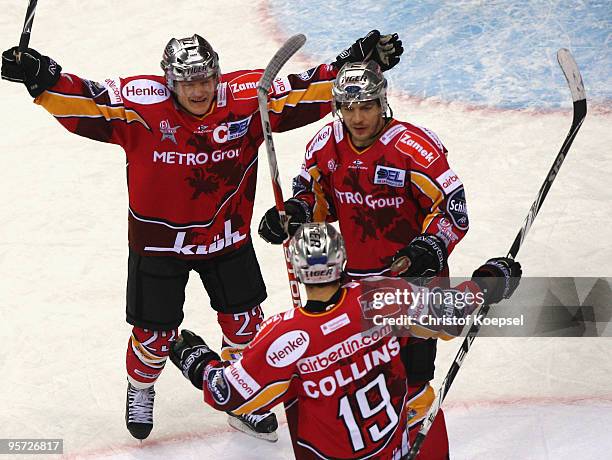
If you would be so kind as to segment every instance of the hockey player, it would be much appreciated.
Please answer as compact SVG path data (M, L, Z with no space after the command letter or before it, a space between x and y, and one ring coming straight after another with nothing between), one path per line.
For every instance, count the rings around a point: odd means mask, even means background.
M447 257L469 229L463 184L447 163L446 150L433 131L393 118L387 99L387 82L376 62L364 63L348 63L339 72L333 87L334 113L341 116L322 128L307 145L305 157L300 174L294 180L294 196L285 203L291 233L303 222L337 220L347 245L347 275L352 278L374 275L391 275L391 263L396 260L403 276L415 277L448 276ZM433 400L433 391L427 382L433 378L436 343L433 339L411 344L405 351L411 392L416 398L409 403L418 405ZM260 221L259 233L266 241L276 244L281 243L285 237L275 208L271 208ZM434 445L436 452L429 458L445 458L448 447L444 418L441 413L432 429L423 453ZM420 420L414 417L410 423L414 428Z
M403 459L409 450L407 430L409 392L407 374L401 355L412 338L387 324L372 320L371 300L376 298L376 293L395 290L420 291L423 300L429 293L428 289L413 285L403 278L371 277L341 285L340 280L346 254L342 238L329 223L310 223L301 227L290 242L289 253L298 280L305 285L308 300L303 307L278 314L264 322L254 341L247 346L241 358L235 363L224 362L200 337L184 329L178 341L172 345L171 359L194 385L204 391L204 400L218 410L242 413L268 409L284 402L296 459L342 458ZM464 319L483 301L490 304L509 297L517 286L521 274L520 265L510 259L492 259L475 271L472 279L444 293L472 293L473 301L457 307L446 304L441 308L429 302L407 305L404 310L415 320L422 316L433 318L410 327L408 333L422 337L439 337L448 339L460 333L460 328L445 325L431 326L438 319L454 317Z
M198 273L207 292L223 333L222 355L227 359L236 358L253 337L264 316L260 305L267 295L250 237L250 228L256 184L257 150L263 139L258 110L256 86L263 70L244 70L221 74L217 52L199 34L187 38L171 39L165 48L161 62L164 75L140 75L124 78L108 78L97 83L66 72L52 59L30 48L17 58L17 46L2 53L2 79L24 83L35 103L46 109L70 132L99 141L116 144L125 149L129 197L129 248L126 320L133 326L126 357L128 380L126 404L126 425L131 434L138 439L147 438L153 425L154 384L164 368L170 346L182 321L185 286L191 269ZM273 84L268 104L273 131L284 131L297 128L318 120L329 112L333 79L343 64L372 57L388 69L397 63L403 50L396 34L381 37L379 31L372 31L338 56L332 65L323 64L297 75L277 78ZM230 418L230 425L253 433L273 436L277 425L273 413Z

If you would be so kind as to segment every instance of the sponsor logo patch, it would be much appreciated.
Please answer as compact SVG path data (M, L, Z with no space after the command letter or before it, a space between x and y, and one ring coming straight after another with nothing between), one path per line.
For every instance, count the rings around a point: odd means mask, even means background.
M395 187L404 187L405 183L405 179L406 171L404 170L392 167L380 165L376 165L375 175L374 180L374 184L383 185L387 185Z
M364 162L356 158L348 167L348 169L354 169L367 170L368 168L367 166L363 166Z
M150 105L162 102L170 98L171 94L169 89L164 85L156 81L147 79L139 79L128 82L122 89L122 95L124 99L139 104L146 105Z
M253 396L261 387L255 380L242 366L241 362L237 361L224 369L224 374L228 382L230 382L235 389L240 393L243 398L247 399Z
M245 234L241 234L239 230L233 232L231 220L224 221L224 235L219 234L215 235L213 241L208 244L184 244L185 240L186 232L177 232L176 238L173 247L156 247L146 246L143 250L151 252L171 252L183 255L193 255L212 254L221 250L224 248L229 247L241 241L248 236Z
M452 243L453 243L460 238L453 232L452 228L452 224L446 218L442 218L437 222L438 231L435 235L444 241L447 247Z
M441 186L443 191L446 196L461 186L462 186L462 183L456 174L450 169L436 178L436 182Z
M394 331L390 325L385 326L376 326L366 331L357 333L343 341L333 345L319 354L314 356L309 356L298 361L297 365L301 374L317 372L324 370L338 361L354 354L365 348L371 347L377 342L381 340Z
M404 197L399 196L375 197L370 194L365 195L365 197L359 192L342 192L336 189L334 189L336 196L340 204L352 204L365 205L373 209L379 209L389 207L395 207L397 210L405 201Z
M398 134L404 131L408 128L402 125L396 125L383 134L380 138L380 142L386 145Z
M247 133L250 123L252 115L247 118L227 123L222 124L213 129L213 137L214 141L218 143L222 143L233 140L239 138L243 136Z
M342 122L339 120L334 120L333 125L334 135L336 143L340 143L342 140L344 136L344 132Z
M227 104L227 82L223 82L218 85L217 90L217 107L225 107Z
M269 365L278 368L285 367L297 361L305 353L310 341L309 335L304 330L295 330L286 333L277 338L269 347L266 353L266 360Z
M107 88L110 99L111 105L121 104L123 101L120 88L120 79L104 79L103 85Z
M205 378L208 388L212 394L213 398L217 404L222 405L226 404L229 401L231 394L230 388L225 377L223 368L212 368L205 376Z
M447 211L455 225L462 230L467 230L469 225L464 189L460 188L451 194L447 201Z
M232 80L227 84L229 87L235 100L242 100L257 98L257 84L262 74L261 72L250 72L238 76Z
M107 87L104 86L104 85L97 82L84 79L82 81L85 83L88 88L90 93L93 98L96 98L102 94L107 91Z
M413 132L404 132L394 145L401 152L411 157L415 163L425 168L430 167L440 156L435 147L425 138Z
M278 325L282 320L282 314L277 314L263 321L260 325L260 327L254 338L247 346L247 348L251 348L255 346L255 344L259 342L271 332L277 324Z
M306 81L310 80L314 74L316 70L316 68L311 68L297 75L301 80Z
M278 77L274 79L272 86L273 89L275 94L278 95L291 91L291 85L288 78L286 77Z
M331 136L332 130L331 126L327 125L321 129L313 139L310 144L306 152L305 156L307 160L311 159L314 153L315 152L320 150L326 145L329 140Z
M345 313L325 323L320 326L323 335L327 335L349 324L350 324L350 320L347 314Z

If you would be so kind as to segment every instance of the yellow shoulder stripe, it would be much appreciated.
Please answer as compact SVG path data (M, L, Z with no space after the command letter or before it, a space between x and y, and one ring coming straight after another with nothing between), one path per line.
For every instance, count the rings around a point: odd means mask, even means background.
M52 92L46 91L36 99L36 103L42 106L50 113L54 116L60 118L70 117L85 118L91 118L104 117L107 121L114 120L122 120L128 123L136 121L142 124L145 128L150 129L144 119L136 112L123 106L114 107L105 105L96 104L94 100L85 96L73 95L65 95Z
M268 103L268 108L271 112L278 113L282 112L283 108L286 106L292 107L300 103L310 103L319 102L323 103L332 101L332 95L331 91L333 82L329 81L325 81L323 82L315 82L309 85L309 87L305 89L299 89L293 90L286 95L277 99L271 99Z
M411 171L411 182L425 195L433 202L430 208L430 212L423 221L422 228L423 232L428 227L430 223L434 218L442 213L439 207L445 197L440 189L430 178L423 174L416 171Z

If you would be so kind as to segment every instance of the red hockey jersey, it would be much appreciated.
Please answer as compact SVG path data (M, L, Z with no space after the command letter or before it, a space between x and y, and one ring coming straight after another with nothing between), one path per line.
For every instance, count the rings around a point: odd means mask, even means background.
M371 146L361 150L355 149L341 119L325 125L308 144L301 172L293 181L294 196L306 202L312 208L314 221L338 221L347 249L347 275L357 277L378 274L389 274L388 268L395 253L417 236L424 233L436 235L446 244L449 254L469 229L464 188L458 176L451 170L447 161L445 148L434 133L421 127L391 119Z
M98 83L64 73L55 86L42 94L35 101L51 113L69 131L95 140L121 145L126 152L129 200L129 242L132 249L144 255L168 255L183 258L208 258L236 249L248 241L256 187L257 151L263 141L256 86L262 74L261 70L245 70L222 75L217 88L216 100L208 113L201 117L193 116L178 107L163 77L146 75L104 80ZM283 131L300 127L320 119L330 111L331 88L336 72L331 66L321 65L301 74L278 78L274 81L268 105L273 131Z
M395 304L373 307L373 293L393 290L420 291L420 300L411 314L416 317L430 313L437 317L468 316L478 305L477 301L456 310L451 302L446 308L431 305L426 294L433 291L411 285L405 279L377 277L347 284L341 289L339 300L326 311L318 313L299 308L275 315L264 322L255 338L244 351L241 359L224 368L217 360L209 364L204 373L204 400L217 409L241 414L270 408L282 402L287 403L289 429L294 437L294 450L298 460L321 458L345 459L349 458L398 459L408 452L406 401L407 395L406 371L399 352L412 338L396 336L398 329L374 320L375 312L385 312L389 317L396 313ZM432 337L451 338L457 335L456 327L428 326L416 328L413 334L425 338ZM480 291L473 282L458 285L456 293L473 292L475 298Z

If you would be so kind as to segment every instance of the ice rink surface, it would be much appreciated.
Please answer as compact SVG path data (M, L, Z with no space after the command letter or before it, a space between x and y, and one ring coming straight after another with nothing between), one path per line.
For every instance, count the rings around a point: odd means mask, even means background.
M393 85L390 101L397 118L433 129L448 147L450 164L465 184L472 228L450 259L452 275L467 275L488 257L506 254L571 124L570 94L553 59L556 48L570 47L583 71L587 92L596 100L519 255L526 276L611 276L612 172L610 97L610 2L600 15L592 12L602 2L547 2L553 15L522 29L520 8L499 0L486 9L487 21L473 19L472 35L457 43L451 33L438 43L425 33L430 19L433 32L445 29L441 19L454 17L423 8L414 26L397 18L398 10L373 24L345 13L318 20L311 11L289 13L287 2L118 1L44 0L39 2L30 45L57 60L65 70L91 79L159 72L158 61L167 39L200 32L220 53L222 70L263 67L285 38L300 31L315 38L284 70L301 71L320 62L329 62L338 52L375 26L388 33L400 24L408 56L420 59L418 67L405 60L388 74ZM234 432L225 424L225 416L203 405L199 394L170 364L156 385L155 428L150 438L141 445L124 429L125 353L130 328L124 321L127 250L127 202L124 153L118 148L70 135L28 96L23 86L0 82L2 109L2 157L0 249L0 336L4 345L0 358L0 438L63 438L65 458L154 459L283 459L292 457L286 426L282 421L279 444L271 444ZM612 341L607 338L478 338L470 352L445 403L453 459L612 459ZM539 37L556 23L565 32L548 37L543 49L533 49L533 71L528 75L500 65L488 67L482 85L434 86L424 65L428 58L443 70L446 44L462 50L470 63L478 53L519 66L531 63L524 33ZM254 239L270 295L263 308L269 314L288 309L289 296L281 251ZM184 325L203 335L210 344L220 344L219 328L197 276L188 285ZM285 194L300 164L305 143L322 123L274 137ZM18 42L26 1L0 0L0 41L3 49ZM260 169L254 224L273 202L266 162ZM440 343L435 388L443 378L460 342ZM580 36L581 28L563 25L569 16L587 22L595 40ZM510 110L491 82L498 80L513 91ZM483 2L460 2L462 15L471 5L474 16L464 15L467 28ZM505 39L509 44L496 50L482 49L485 43ZM384 2L370 2L377 18L385 17ZM526 47L517 64L513 37ZM488 41L484 25L493 23L496 34ZM537 65L550 70L534 76ZM478 40L470 40L480 23ZM463 61L456 55L452 71ZM464 96L479 91L477 99Z

